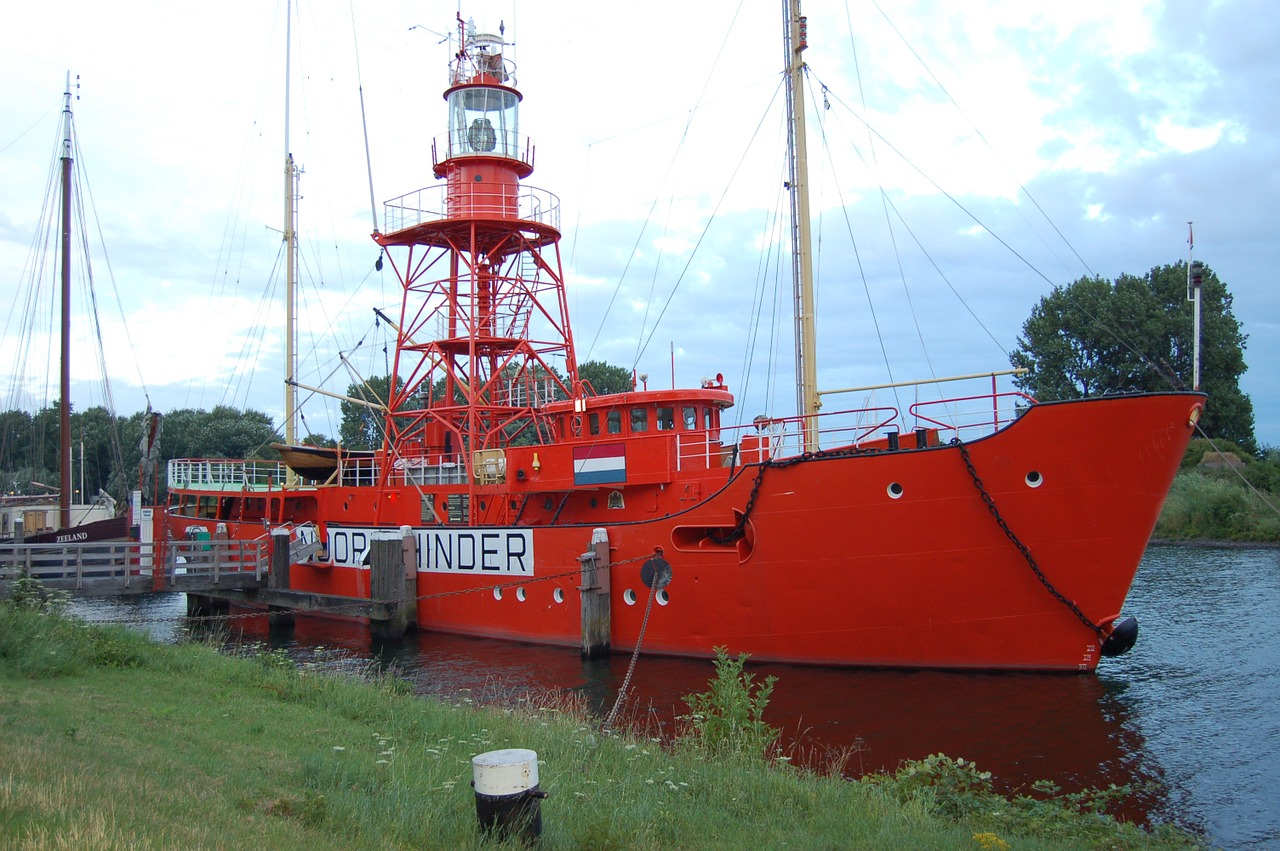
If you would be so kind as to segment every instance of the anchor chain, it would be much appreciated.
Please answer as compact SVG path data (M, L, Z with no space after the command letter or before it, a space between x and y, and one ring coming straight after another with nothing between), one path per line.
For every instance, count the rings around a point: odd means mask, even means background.
M738 521L732 530L723 534L709 530L709 537L715 542L721 544L727 544L737 541L745 535L745 527L753 509L762 483L766 468L770 466L771 462L764 462L760 466L746 504Z
M1107 634L1105 629L1088 618L1075 602L1059 592L1039 567L1029 548L1016 536L1000 513L992 497L983 484L962 441L956 439L952 442L959 450L962 459L971 478L983 501L1000 528L1013 545L1018 549L1039 581L1053 597L1066 607L1087 627L1098 636L1100 642L1105 641Z
M761 462L747 502L736 525L727 533L709 532L708 536L715 542L721 544L729 544L743 537L746 525L753 509L767 468L782 468L817 460L825 460L874 454L883 450L851 447L842 449L807 451L795 456L783 459L771 459Z

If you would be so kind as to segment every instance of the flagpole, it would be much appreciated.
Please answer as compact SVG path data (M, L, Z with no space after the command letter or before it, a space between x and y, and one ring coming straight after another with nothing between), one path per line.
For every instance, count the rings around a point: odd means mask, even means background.
M1193 301L1193 390L1197 391L1201 390L1201 295L1202 273L1200 265L1192 259L1194 244L1192 222L1188 221L1188 299Z

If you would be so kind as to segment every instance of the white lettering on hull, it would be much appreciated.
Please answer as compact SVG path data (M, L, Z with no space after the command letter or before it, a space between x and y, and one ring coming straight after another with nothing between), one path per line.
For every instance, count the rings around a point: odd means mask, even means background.
M492 528L455 530L417 528L412 531L417 540L417 571L424 572L481 575L533 576L533 530ZM366 566L373 530L368 528L344 528L329 524L328 531L330 557L335 566L355 567Z

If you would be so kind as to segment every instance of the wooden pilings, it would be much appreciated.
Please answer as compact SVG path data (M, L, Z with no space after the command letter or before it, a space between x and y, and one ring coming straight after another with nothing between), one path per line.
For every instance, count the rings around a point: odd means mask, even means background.
M610 566L609 544L606 528L595 528L591 540L591 549L580 556L581 570L581 583L578 588L581 596L581 655L583 659L593 659L607 657L611 651Z
M417 540L407 527L398 531L380 531L373 534L371 542L370 569L371 599L390 603L390 617L386 620L370 620L370 626L373 637L381 639L397 639L403 636L411 624L416 626L416 590Z
M288 528L276 528L271 531L271 543L270 564L268 576L268 589L275 591L286 591L290 588L291 538ZM268 620L270 628L290 628L294 622L294 612L290 609L278 606L268 606Z

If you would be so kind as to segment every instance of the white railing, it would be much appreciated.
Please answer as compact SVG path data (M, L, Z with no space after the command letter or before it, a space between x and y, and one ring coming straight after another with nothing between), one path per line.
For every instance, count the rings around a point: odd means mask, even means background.
M167 468L168 488L173 489L192 489L226 491L261 490L280 487L286 480L287 466L280 462L236 459L175 459L169 461Z

